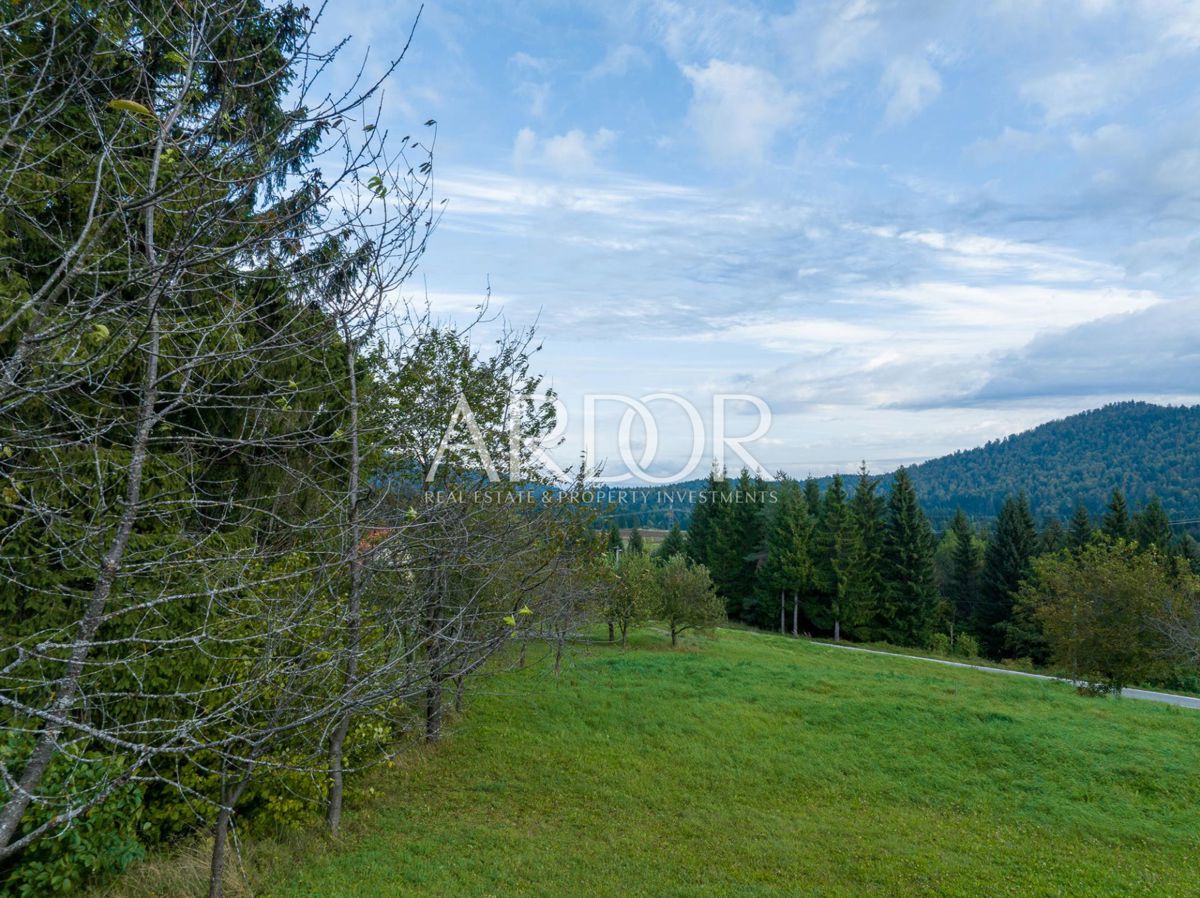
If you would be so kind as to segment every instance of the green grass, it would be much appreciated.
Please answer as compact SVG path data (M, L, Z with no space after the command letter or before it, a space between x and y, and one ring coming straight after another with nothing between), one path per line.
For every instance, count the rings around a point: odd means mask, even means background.
M506 896L968 896L1180 896L1200 894L1200 713L1142 702L1081 698L1065 686L849 652L778 637L722 630L719 638L670 652L656 635L642 635L627 654L602 646L583 649L558 681L539 668L497 677L475 700L444 744L387 774L385 798L363 813L370 823L340 845L311 850L296 862L275 866L265 886L270 895L363 898Z

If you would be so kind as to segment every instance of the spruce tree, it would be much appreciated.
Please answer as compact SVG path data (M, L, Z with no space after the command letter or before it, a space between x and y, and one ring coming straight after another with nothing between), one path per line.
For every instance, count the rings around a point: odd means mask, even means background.
M821 491L817 481L814 477L810 476L805 479L803 490L810 515L815 518L819 515L821 506Z
M640 554L644 554L644 541L639 529L636 524L632 528L628 542L628 551L631 553Z
M1137 542L1144 550L1155 549L1166 555L1170 551L1172 538L1169 519L1158 497L1154 495L1148 504L1134 517L1133 531Z
M798 596L808 588L812 578L811 541L813 525L802 490L797 482L781 474L775 504L766 520L766 560L761 574L759 626L773 627L777 621L781 633L786 633L790 624L794 636L798 631Z
M952 642L956 635L956 630L970 623L975 615L979 592L980 556L976 543L974 530L963 512L959 507L952 522L950 530L954 543L946 589L951 618L951 634Z
M1127 503L1123 493L1118 489L1114 489L1102 521L1102 530L1103 534L1113 540L1121 539L1129 541L1132 537L1132 526L1129 515Z
M710 473L693 507L686 536L686 555L692 563L710 567L714 557L717 532L722 528L724 517L728 510L727 498L729 491L729 486L723 472L714 469Z
M1006 646L1007 625L1011 622L1015 597L1023 580L1029 576L1032 558L1036 547L1036 527L1026 497L1023 493L1017 498L1006 498L985 553L975 628L982 650L986 656L997 659L1001 658Z
M654 553L657 559L664 562L679 554L686 554L686 539L677 521L673 522L667 535Z
M840 619L838 604L842 591L840 556L844 548L844 536L850 512L841 475L836 474L822 496L813 541L813 583L805 604L806 615L816 626L839 635Z
M1070 524L1067 537L1067 546L1074 554L1081 551L1091 542L1094 532L1086 506L1080 499L1077 503Z
M938 600L934 582L934 538L929 522L920 506L910 478L905 468L901 467L894 475L888 503L888 514L884 540L884 561L890 596L890 620L883 621L888 638L901 644L915 646L927 643L937 610Z
M762 499L764 488L761 479L751 477L747 469L743 469L736 483L726 493L726 507L715 530L709 568L713 580L726 603L727 614L730 619L752 623L755 611L756 572L764 553Z
M851 519L856 532L849 538L858 541L849 546L851 559L848 568L852 581L845 614L857 638L871 638L880 627L882 617L889 617L886 587L883 570L884 535L886 524L886 502L878 493L879 480L870 477L865 462L860 467L859 476L851 503Z

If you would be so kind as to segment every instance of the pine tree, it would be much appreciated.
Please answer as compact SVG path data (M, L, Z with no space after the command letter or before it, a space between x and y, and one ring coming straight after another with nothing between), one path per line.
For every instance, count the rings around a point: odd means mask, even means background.
M1154 548L1166 555L1170 551L1172 539L1169 519L1158 497L1154 495L1148 504L1135 516L1133 530L1136 540L1142 548L1147 550Z
M686 539L677 521L673 523L667 535L654 553L657 559L664 562L679 554L686 554Z
M810 476L805 479L803 489L805 498L809 512L814 518L818 516L820 512L821 502L821 491L817 481L814 477Z
M1127 540L1132 539L1132 527L1124 494L1118 489L1114 489L1102 523L1102 531L1104 535L1114 540L1120 539Z
M1014 600L1022 581L1028 577L1036 543L1036 526L1030 511L1027 499L1023 493L1017 498L1007 497L1001 511L985 553L975 628L984 654L995 659L1001 658L1006 646L1007 627L1012 617Z
M905 645L923 645L927 642L937 609L938 600L934 583L933 561L934 539L928 520L920 506L910 478L905 468L901 467L894 476L888 503L888 515L884 541L884 560L890 595L891 619L885 622L887 638Z
M643 554L645 549L644 545L644 541L639 529L636 524L632 528L628 542L628 550L630 553Z
M1078 553L1091 542L1094 532L1086 506L1082 501L1077 501L1074 513L1071 520L1067 537L1067 547L1074 553Z
M973 528L960 508L956 512L950 530L954 543L946 589L951 618L951 638L953 643L957 629L969 623L974 619L979 593L980 557Z

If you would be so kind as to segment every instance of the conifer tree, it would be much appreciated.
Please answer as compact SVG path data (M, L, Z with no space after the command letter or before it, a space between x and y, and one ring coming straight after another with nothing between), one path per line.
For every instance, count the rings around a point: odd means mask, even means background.
M937 596L934 584L933 569L934 540L930 525L918 502L911 480L905 468L901 467L895 474L888 503L888 515L884 541L884 560L890 595L891 619L886 622L888 638L905 645L924 645L928 638L937 608Z
M844 546L844 536L850 512L847 503L843 479L840 474L835 474L821 499L813 541L813 583L805 604L806 615L817 626L840 635L840 619L838 603L842 590L840 556Z
M857 623L855 636L868 639L873 631L880 629L881 618L889 615L883 567L884 536L886 524L886 502L877 492L879 481L869 475L865 462L862 463L851 504L851 516L857 542L851 546L852 559L849 566L852 578L850 618Z
M1114 540L1121 539L1128 540L1132 539L1132 528L1126 500L1121 490L1114 489L1102 521L1102 531L1104 535Z
M743 469L736 484L727 492L727 506L715 531L714 547L709 568L713 580L726 603L727 614L730 619L754 622L756 573L764 553L763 530L762 497L765 491L761 479L752 478L748 470Z
M978 602L980 565L980 554L976 544L974 530L960 507L956 512L950 528L954 543L949 575L946 586L950 614L951 640L953 644L957 628L973 620Z
M814 477L810 476L806 478L803 486L805 499L808 507L809 513L815 518L819 515L821 504L821 491L817 481Z
M632 528L628 542L628 550L630 553L643 554L645 548L644 541L639 529L635 524Z
M787 633L790 601L790 622L793 635L797 635L799 612L799 594L808 588L812 577L811 541L813 525L802 490L795 481L782 474L777 492L778 500L767 519L765 536L766 558L761 577L760 597L763 605L759 615L759 625L772 626L777 611L780 633Z
M686 554L686 539L677 521L672 523L671 527L666 537L653 554L661 561L666 561L678 554Z
M1014 601L1023 580L1028 577L1036 544L1036 527L1024 493L1017 498L1007 497L1001 511L985 553L975 628L983 653L989 657L999 659L1006 648L1007 627L1012 617Z
M1164 554L1168 553L1171 547L1170 521L1158 497L1154 495L1148 504L1135 516L1133 530L1136 540L1142 548L1148 550L1153 548Z
M1086 506L1082 501L1077 501L1074 513L1071 520L1067 537L1067 547L1074 553L1078 553L1090 543L1094 532Z
M693 507L686 536L686 555L692 563L710 566L715 554L716 535L723 525L723 520L728 508L729 486L723 472L714 468L710 473Z

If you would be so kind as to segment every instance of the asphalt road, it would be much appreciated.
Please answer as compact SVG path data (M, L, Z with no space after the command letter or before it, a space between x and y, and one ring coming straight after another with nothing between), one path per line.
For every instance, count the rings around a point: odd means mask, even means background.
M1063 682L1070 682L1061 678L1022 671L973 664L945 659L909 655L843 644L816 642L815 644L837 649L881 655L949 666L984 671L992 673ZM1120 693L1123 698L1152 701L1193 709L1200 710L1200 698L1126 687Z

